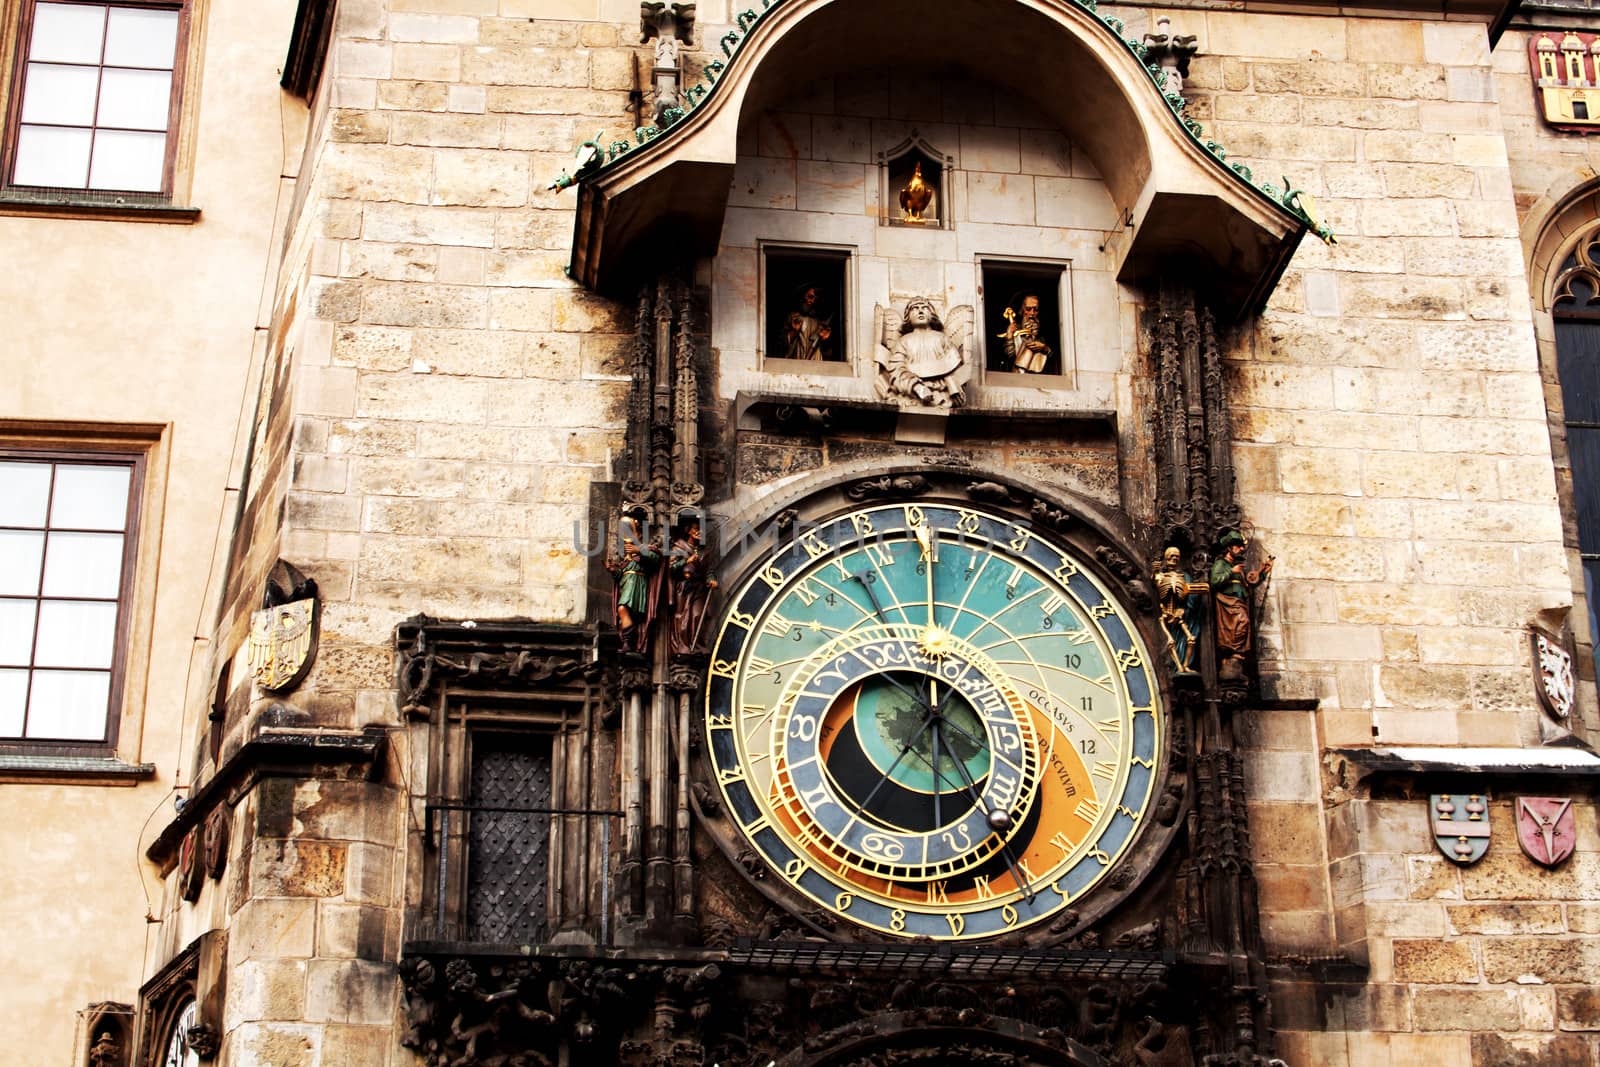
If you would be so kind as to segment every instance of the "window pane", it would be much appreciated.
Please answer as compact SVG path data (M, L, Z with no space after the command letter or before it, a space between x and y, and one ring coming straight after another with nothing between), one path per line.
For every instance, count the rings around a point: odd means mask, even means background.
M123 538L120 534L51 533L49 539L43 589L46 596L115 598L119 595Z
M108 65L172 69L174 63L178 12L130 8L121 8L110 11L104 62Z
M20 462L0 462L0 526L43 526L49 493L51 467L47 464Z
M166 130L170 103L171 73L162 71L124 70L106 69L101 93L97 124L103 126L156 130Z
M40 604L38 620L38 641L34 655L34 665L42 667L60 667L111 668L118 605L111 603L97 603L45 601Z
M0 664L12 666L28 666L32 652L35 616L37 601L0 599Z
M166 138L163 134L98 131L95 136L95 152L89 182L90 188L158 192L162 189Z
M109 695L109 674L104 672L58 671L34 671L26 734L29 738L97 741L104 739Z
M41 3L36 6L29 58L35 60L84 63L99 63L106 15L106 8L96 5Z
M33 63L28 67L21 121L25 123L90 126L93 122L97 89L100 70L95 67L50 65Z
M86 186L92 135L90 130L66 129L23 125L19 128L13 184L25 185L82 188Z
M28 672L24 670L0 670L0 736L19 737L22 733L27 695Z
M128 467L62 464L57 467L55 491L51 506L51 527L111 530L123 530L125 525L131 471Z
M0 594L36 596L39 590L39 577L45 534L17 531L0 531Z

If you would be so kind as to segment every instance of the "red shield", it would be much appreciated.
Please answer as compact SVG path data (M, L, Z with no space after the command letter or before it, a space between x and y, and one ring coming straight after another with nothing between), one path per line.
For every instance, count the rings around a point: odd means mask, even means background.
M1575 822L1570 798L1518 797L1515 802L1517 839L1523 851L1535 862L1546 867L1556 867L1572 854L1575 843Z

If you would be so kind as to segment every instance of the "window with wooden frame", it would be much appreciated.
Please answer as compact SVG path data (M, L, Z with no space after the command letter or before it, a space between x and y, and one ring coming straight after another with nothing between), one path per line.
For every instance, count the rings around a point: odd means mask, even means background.
M191 0L100 0L24 0L9 102L3 168L6 188L57 193L115 193L155 200L171 198Z
M145 460L142 454L0 450L0 750L64 755L101 754L115 745L123 687L138 520Z

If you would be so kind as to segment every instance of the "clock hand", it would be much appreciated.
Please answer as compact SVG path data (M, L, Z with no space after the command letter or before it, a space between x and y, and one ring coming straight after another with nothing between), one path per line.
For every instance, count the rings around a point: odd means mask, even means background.
M936 601L935 597L934 558L931 535L926 525L917 525L912 528L921 552L921 560L926 575L927 597L927 626L932 627L936 625L935 610Z
M916 743L935 720L931 717L927 718L907 742L890 766L880 777L879 781L868 794L866 798L858 807L858 811L866 811L868 807L879 791L888 781L905 756L912 751ZM851 828L847 825L845 833Z
M997 832L1011 826L1010 813L997 809L993 812L989 810L964 764L946 745L946 750L964 781L967 791L973 798L978 807L987 813L991 826ZM1001 847L1002 857L1019 888L1025 891L1026 898L1030 903L1037 895L1031 884L1021 872L1009 843L1002 838ZM935 762L936 790L942 777L937 765L939 757L937 747L934 754Z
M846 580L855 580L860 584L870 600L879 619L886 624L890 621L885 617L883 607L867 577L872 573L866 569L859 572L850 573Z
M932 792L934 815L933 826L937 828L943 825L941 809L941 786L942 776L938 768L939 752L941 746L939 729L940 723L940 717L937 713L930 717L932 728L935 780ZM930 678L930 690L933 683Z

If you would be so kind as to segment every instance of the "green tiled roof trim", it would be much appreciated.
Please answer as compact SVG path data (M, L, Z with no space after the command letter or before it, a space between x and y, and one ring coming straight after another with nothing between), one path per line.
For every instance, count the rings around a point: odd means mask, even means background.
M668 108L660 124L635 128L633 140L621 139L603 142L603 132L578 146L576 175L561 174L549 186L559 190L598 175L617 160L665 135L693 110L706 102L717 91L723 71L734 61L750 30L785 0L763 0L760 11L750 8L738 13L736 28L729 29L718 41L724 59L715 59L702 69L703 80L688 86L682 94L688 109ZM1097 12L1097 0L1072 0L1091 14L1138 60L1189 137L1259 195L1291 212L1326 242L1334 237L1328 225L1313 220L1300 203L1301 190L1293 189L1286 176L1280 188L1268 182L1257 182L1250 168L1238 162L1227 162L1225 147L1206 136L1202 124L1186 115L1186 102L1180 93L1166 91L1166 75L1161 68L1148 62L1145 44L1126 36L1122 19Z

